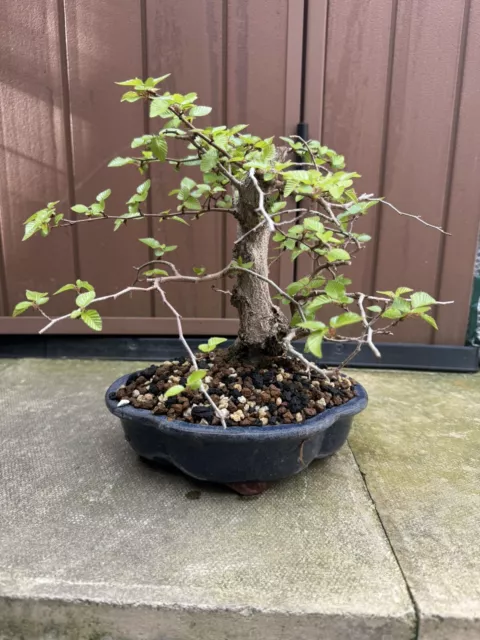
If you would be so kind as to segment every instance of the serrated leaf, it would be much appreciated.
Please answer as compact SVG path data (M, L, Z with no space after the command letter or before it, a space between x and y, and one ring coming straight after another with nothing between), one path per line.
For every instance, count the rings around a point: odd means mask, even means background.
M160 269L154 269L143 272L143 275L147 277L153 277L168 276L168 272L164 270Z
M83 214L89 212L89 208L87 206L80 204L79 204L72 206L70 209L76 213Z
M124 166L130 164L134 164L135 162L132 158L122 157L115 157L109 162L107 166L110 167L119 167Z
M199 200L196 198L190 196L190 197L186 198L184 202L184 205L187 209L197 211L201 211L202 207Z
M208 115L212 110L212 107L206 106L197 105L193 107L189 110L189 115L195 117L199 117Z
M394 298L395 297L395 293L392 291L378 291L376 292L382 295L385 295L389 297Z
M330 326L334 328L338 328L360 322L362 322L362 318L359 314L352 312L347 312L345 313L334 317L330 319Z
M28 239L34 235L40 228L40 226L36 220L32 220L32 221L26 223L25 226L24 237L23 235L22 241L24 241Z
M402 318L404 314L399 310L394 308L390 308L388 309L382 313L382 318L393 319L398 319Z
M436 300L432 296L425 292L417 292L412 294L410 298L413 309L414 308L431 305L436 303Z
M280 211L285 207L287 203L284 201L274 202L270 207L270 214L274 214Z
M366 308L373 313L380 313L382 310L383 309L379 306L377 305L373 305Z
M92 302L95 298L95 291L87 291L83 293L82 293L77 296L76 301L77 306L82 308L85 307Z
M165 138L161 137L158 137L153 139L150 145L150 148L155 157L162 162L166 159L168 151L168 144Z
M97 195L96 198L97 202L104 202L111 194L111 189L106 189Z
M155 98L151 101L149 114L151 118L159 116L164 117L171 115L169 108L170 101L167 99L161 97L159 98Z
M158 240L157 240L153 238L141 238L138 240L152 249L157 249L161 246Z
M125 81L117 82L114 83L120 86L135 86L142 83L142 80L139 78L133 78L135 79L130 79Z
M56 295L65 291L70 290L76 290L76 288L75 284L66 284L56 291L53 295Z
M164 398L168 398L177 395L181 393L185 390L185 387L181 385L175 385L171 387L164 393Z
M324 331L318 331L320 332L315 332L309 335L306 341L305 347L305 351L311 353L318 358L322 358L322 346L324 335Z
M80 316L82 320L87 326L93 330L98 331L102 331L102 319L100 315L97 310L91 309L81 311ZM81 295L86 295L85 293Z
M327 262L346 261L350 260L350 254L343 249L335 248L331 250L326 254Z
M22 301L16 305L13 311L12 316L15 317L25 312L27 309L32 307L32 302L26 301Z
M38 300L42 299L48 296L48 293L39 292L28 290L26 290L26 299L35 303L38 303Z
M413 291L414 290L408 287L400 287L396 289L395 294L396 297L404 294L409 293Z
M138 194L143 196L144 195L149 191L151 184L151 183L150 179L147 179L147 180L138 186L136 190Z
M342 298L345 294L345 287L342 283L335 280L329 280L325 286L325 291L327 295L336 300Z
M438 330L438 326L434 318L433 317L426 314L422 314L419 316L434 328L434 329Z
M200 168L203 173L207 173L211 171L216 165L218 161L218 150L211 148L202 156L200 164Z
M128 102L134 102L142 98L136 93L138 92L135 91L129 91L125 93L124 93L121 98L121 102L127 101Z
M78 289L85 289L88 291L94 291L94 288L89 282L78 279L76 281L76 285Z
M297 326L307 329L313 332L322 330L326 329L326 325L323 322L319 321L307 321L303 322L299 322Z
M304 228L311 231L323 233L324 229L324 225L321 223L319 218L317 217L313 217L309 218L304 218L303 223Z

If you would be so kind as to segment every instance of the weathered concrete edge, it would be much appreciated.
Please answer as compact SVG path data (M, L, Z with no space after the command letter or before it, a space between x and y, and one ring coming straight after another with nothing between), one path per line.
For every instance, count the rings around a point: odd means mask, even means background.
M159 634L165 634L171 640L183 640L195 633L195 637L204 637L210 640L224 640L227 633L230 640L242 640L246 637L260 637L264 640L295 640L300 637L314 640L320 632L325 640L336 640L340 637L353 637L357 640L381 640L387 636L390 640L413 640L413 616L408 612L400 616L387 616L351 615L346 612L326 614L318 612L293 613L286 611L263 610L250 607L222 607L163 604L148 606L138 603L121 604L117 602L107 603L91 599L39 598L15 598L0 594L0 631L2 640L37 640L54 631L58 640L101 640L105 637L109 640L135 640L140 637L145 640L157 640Z
M360 463L355 455L355 450L348 444L354 460L363 480L366 490L375 509L379 521L403 579L413 608L415 612L415 634L411 639L416 640L452 640L452 638L458 638L462 640L478 640L480 636L480 617L452 616L442 616L435 612L426 610L416 599L414 587L410 583L404 570L400 559L396 552L394 544L389 535L388 526L383 519L368 483L368 474L363 471Z

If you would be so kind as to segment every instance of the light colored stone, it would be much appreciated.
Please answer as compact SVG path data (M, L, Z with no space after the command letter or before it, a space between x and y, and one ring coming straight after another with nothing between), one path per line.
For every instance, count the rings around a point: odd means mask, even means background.
M409 585L420 614L419 640L479 640L480 633L480 375L407 372L362 372L353 374L367 388L369 395L369 408L357 418L350 443Z
M275 485L257 499L241 499L229 491L196 484L181 475L155 470L139 461L124 440L119 423L103 406L103 391L114 378L142 366L133 362L34 361L16 364L10 394L0 397L0 426L3 436L0 451L0 512L2 516L0 539L0 637L4 640L161 640L299 640L411 640L415 624L412 607L401 575L348 446L332 458L318 462L297 477ZM201 490L200 500L188 500L191 489Z

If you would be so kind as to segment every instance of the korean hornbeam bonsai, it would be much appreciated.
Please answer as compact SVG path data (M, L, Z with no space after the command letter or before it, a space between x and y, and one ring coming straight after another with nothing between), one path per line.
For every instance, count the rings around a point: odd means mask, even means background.
M369 194L358 194L353 185L358 173L345 170L345 158L316 140L305 140L298 136L281 137L278 145L273 137L264 139L246 131L247 125L204 127L201 122L211 111L210 107L196 105L197 95L162 92L157 88L168 76L144 80L137 78L118 83L128 88L121 99L126 102L147 101L155 132L134 139L131 146L136 150L131 157L115 157L109 167L133 166L142 175L142 182L126 204L126 211L109 212L107 204L111 189L103 190L92 205L77 204L71 208L76 215L70 218L57 211L57 202L52 202L26 220L24 241L38 233L47 236L53 228L74 225L81 220L113 222L113 231L147 217L153 217L163 224L195 221L212 211L236 219L238 231L229 263L214 274L193 266L192 273L180 273L172 260L176 247L162 244L161 227L157 238L139 238L152 250L154 258L138 269L135 283L106 296L97 297L93 285L81 280L64 285L54 295L71 290L76 293L76 308L62 317L52 317L44 310L49 298L48 293L27 291L26 300L18 303L13 313L14 317L30 309L40 312L47 321L41 333L66 318L79 318L93 330L100 331L103 324L97 306L103 301L129 293L156 291L178 322L179 336L193 365L186 384L204 395L225 427L225 421L202 380L207 371L198 368L197 359L183 336L181 317L166 297L164 285L169 282L211 283L229 276L235 280L230 299L239 316L239 332L228 356L237 362L267 361L279 357L296 358L307 373L313 371L327 379L332 373L320 368L291 345L294 340L306 338L305 352L321 358L323 341L354 341L356 347L346 361L334 370L336 374L366 345L379 357L374 341L376 335L389 334L397 324L408 318L418 318L437 329L435 320L430 313L437 301L430 295L404 286L370 295L350 290L351 281L341 273L370 240L369 235L355 232L356 222L379 202L442 232L417 216L401 212L383 199ZM187 167L198 167L197 179L184 177L177 188L169 194L177 200L170 210L158 212L147 211L146 205L150 187L149 170L152 163L167 163L177 170ZM269 277L269 267L278 255L288 252L294 262L301 254L310 257L311 273L283 289ZM184 144L185 153L178 157L171 157L168 144L175 140ZM212 351L224 339L212 338L202 349ZM172 385L165 396L181 393L184 385ZM330 310L331 316L327 322L325 309Z

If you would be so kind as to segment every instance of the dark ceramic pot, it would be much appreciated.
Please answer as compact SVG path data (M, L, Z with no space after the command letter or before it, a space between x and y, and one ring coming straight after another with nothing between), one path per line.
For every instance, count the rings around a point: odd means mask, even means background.
M330 456L343 446L351 429L353 417L366 407L368 398L365 390L359 383L355 387L357 396L345 404L326 410L321 414L299 424L289 424L261 427L231 427L205 426L167 419L143 409L137 409L128 404L117 408L118 400L109 398L129 378L129 373L114 382L106 392L106 404L111 413L120 418L126 439L138 455L151 461L170 464L196 479L226 484L252 482L272 482L292 476L305 469L313 460Z

